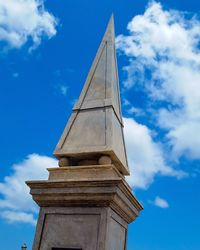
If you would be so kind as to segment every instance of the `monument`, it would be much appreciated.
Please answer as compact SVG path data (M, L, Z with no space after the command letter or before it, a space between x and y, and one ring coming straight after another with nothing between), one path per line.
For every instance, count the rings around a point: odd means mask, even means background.
M106 31L95 58L78 101L75 105L71 116L54 152L54 154L59 161L59 167L55 168L49 168L49 179L42 181L26 181L31 190L30 192L35 202L40 206L40 210L33 247L33 250L126 250L127 229L128 224L132 222L138 215L142 207L132 193L130 188L125 179L124 175L129 175L129 171L124 140L123 129L123 124L121 112L119 89L118 73L116 59L114 25L114 20L112 16L107 27Z

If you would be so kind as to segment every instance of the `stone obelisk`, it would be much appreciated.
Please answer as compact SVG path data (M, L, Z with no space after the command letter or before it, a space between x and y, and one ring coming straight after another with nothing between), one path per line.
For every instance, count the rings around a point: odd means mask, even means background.
M40 207L40 212L33 246L33 250L126 250L127 228L128 224L134 220L137 216L142 207L132 193L131 189L125 180L124 176L129 174L126 152L123 133L123 125L120 102L118 74L116 59L114 25L113 15L110 20L78 101L75 105L70 118L54 152L59 161L59 168L49 168L49 179L42 181L28 181L27 184L31 189L31 193L34 200Z

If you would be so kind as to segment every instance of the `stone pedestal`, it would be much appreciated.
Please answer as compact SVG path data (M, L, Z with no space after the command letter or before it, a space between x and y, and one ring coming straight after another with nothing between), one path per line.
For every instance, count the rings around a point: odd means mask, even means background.
M118 171L114 165L106 165L69 167L49 169L49 180L45 181L28 181L27 184L31 189L31 193L34 199L40 207L40 213L36 230L33 250L68 250L72 249L77 250L126 250L127 225L133 221L137 216L142 207L132 193L122 174Z
M54 152L54 154L59 161L60 168L49 169L49 179L46 181L28 181L27 184L31 189L31 193L35 201L40 207L40 213L37 225L33 250L126 250L127 227L137 216L142 207L132 193L130 188L124 179L124 175L129 175L129 171L124 138L119 89L119 83L116 58L115 45L114 20L112 16L107 27L106 31L93 63L78 101L74 106L73 111Z

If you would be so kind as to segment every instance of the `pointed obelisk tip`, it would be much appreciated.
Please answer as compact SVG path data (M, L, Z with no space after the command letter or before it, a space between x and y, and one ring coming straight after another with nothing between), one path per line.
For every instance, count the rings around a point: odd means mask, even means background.
M109 41L114 42L115 40L115 36L114 21L114 15L113 12L109 20L106 30L104 37L103 41L104 40L105 41Z
M110 21L111 19L113 23L114 21L114 13L112 13L110 19Z
M109 20L108 24L108 28L109 27L113 29L114 29L114 14L112 13Z

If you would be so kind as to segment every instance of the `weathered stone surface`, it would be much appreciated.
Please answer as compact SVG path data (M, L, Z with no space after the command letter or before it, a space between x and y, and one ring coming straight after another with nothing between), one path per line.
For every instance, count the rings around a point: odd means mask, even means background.
M53 248L65 248L87 250L122 250L126 249L127 227L127 223L116 214L112 209L104 207L91 208L87 207L59 207L61 208L53 207L42 207L40 213L33 248L33 250L50 250Z
M65 167L59 168L50 168L48 169L49 173L49 180L64 180L62 181L78 180L76 181L85 180L89 181L96 180L104 180L108 179L108 180L120 177L124 179L124 176L117 170L115 166L111 164L106 164L108 165L104 165L98 166L100 165L82 166Z
M62 168L59 170L54 169L50 170L50 176L48 181L28 181L27 184L31 189L31 193L35 201L40 207L53 206L61 207L64 206L80 206L84 207L107 206L111 208L123 218L128 223L134 220L137 216L142 207L132 193L130 188L121 174L116 169L113 165L101 167L87 167L83 168L79 167L70 168Z
M70 160L68 158L64 157L63 157L59 159L59 164L58 162L59 166L60 167L65 167L70 165Z
M108 156L102 156L98 159L100 160L98 161L100 165L102 165L111 164L112 162L111 158Z
M53 248L79 248L87 250L124 250L126 246L127 224L134 220L137 216L142 207L132 193L122 174L117 169L112 163L108 165L78 166L71 167L53 168L48 169L49 173L49 180L45 181L28 181L27 184L31 189L31 193L35 201L41 208L34 243L33 250L48 250Z
M116 59L115 44L114 21L112 16L91 68L80 96L78 101L75 105L71 116L53 154L59 159L63 157L63 156L72 158L72 165L76 165L78 160L98 160L101 155L109 155L117 168L125 175L129 174L123 131L123 126L119 90L119 84Z
M78 162L78 165L81 166L93 165L97 165L97 160L94 160L90 159L88 160L82 160Z

